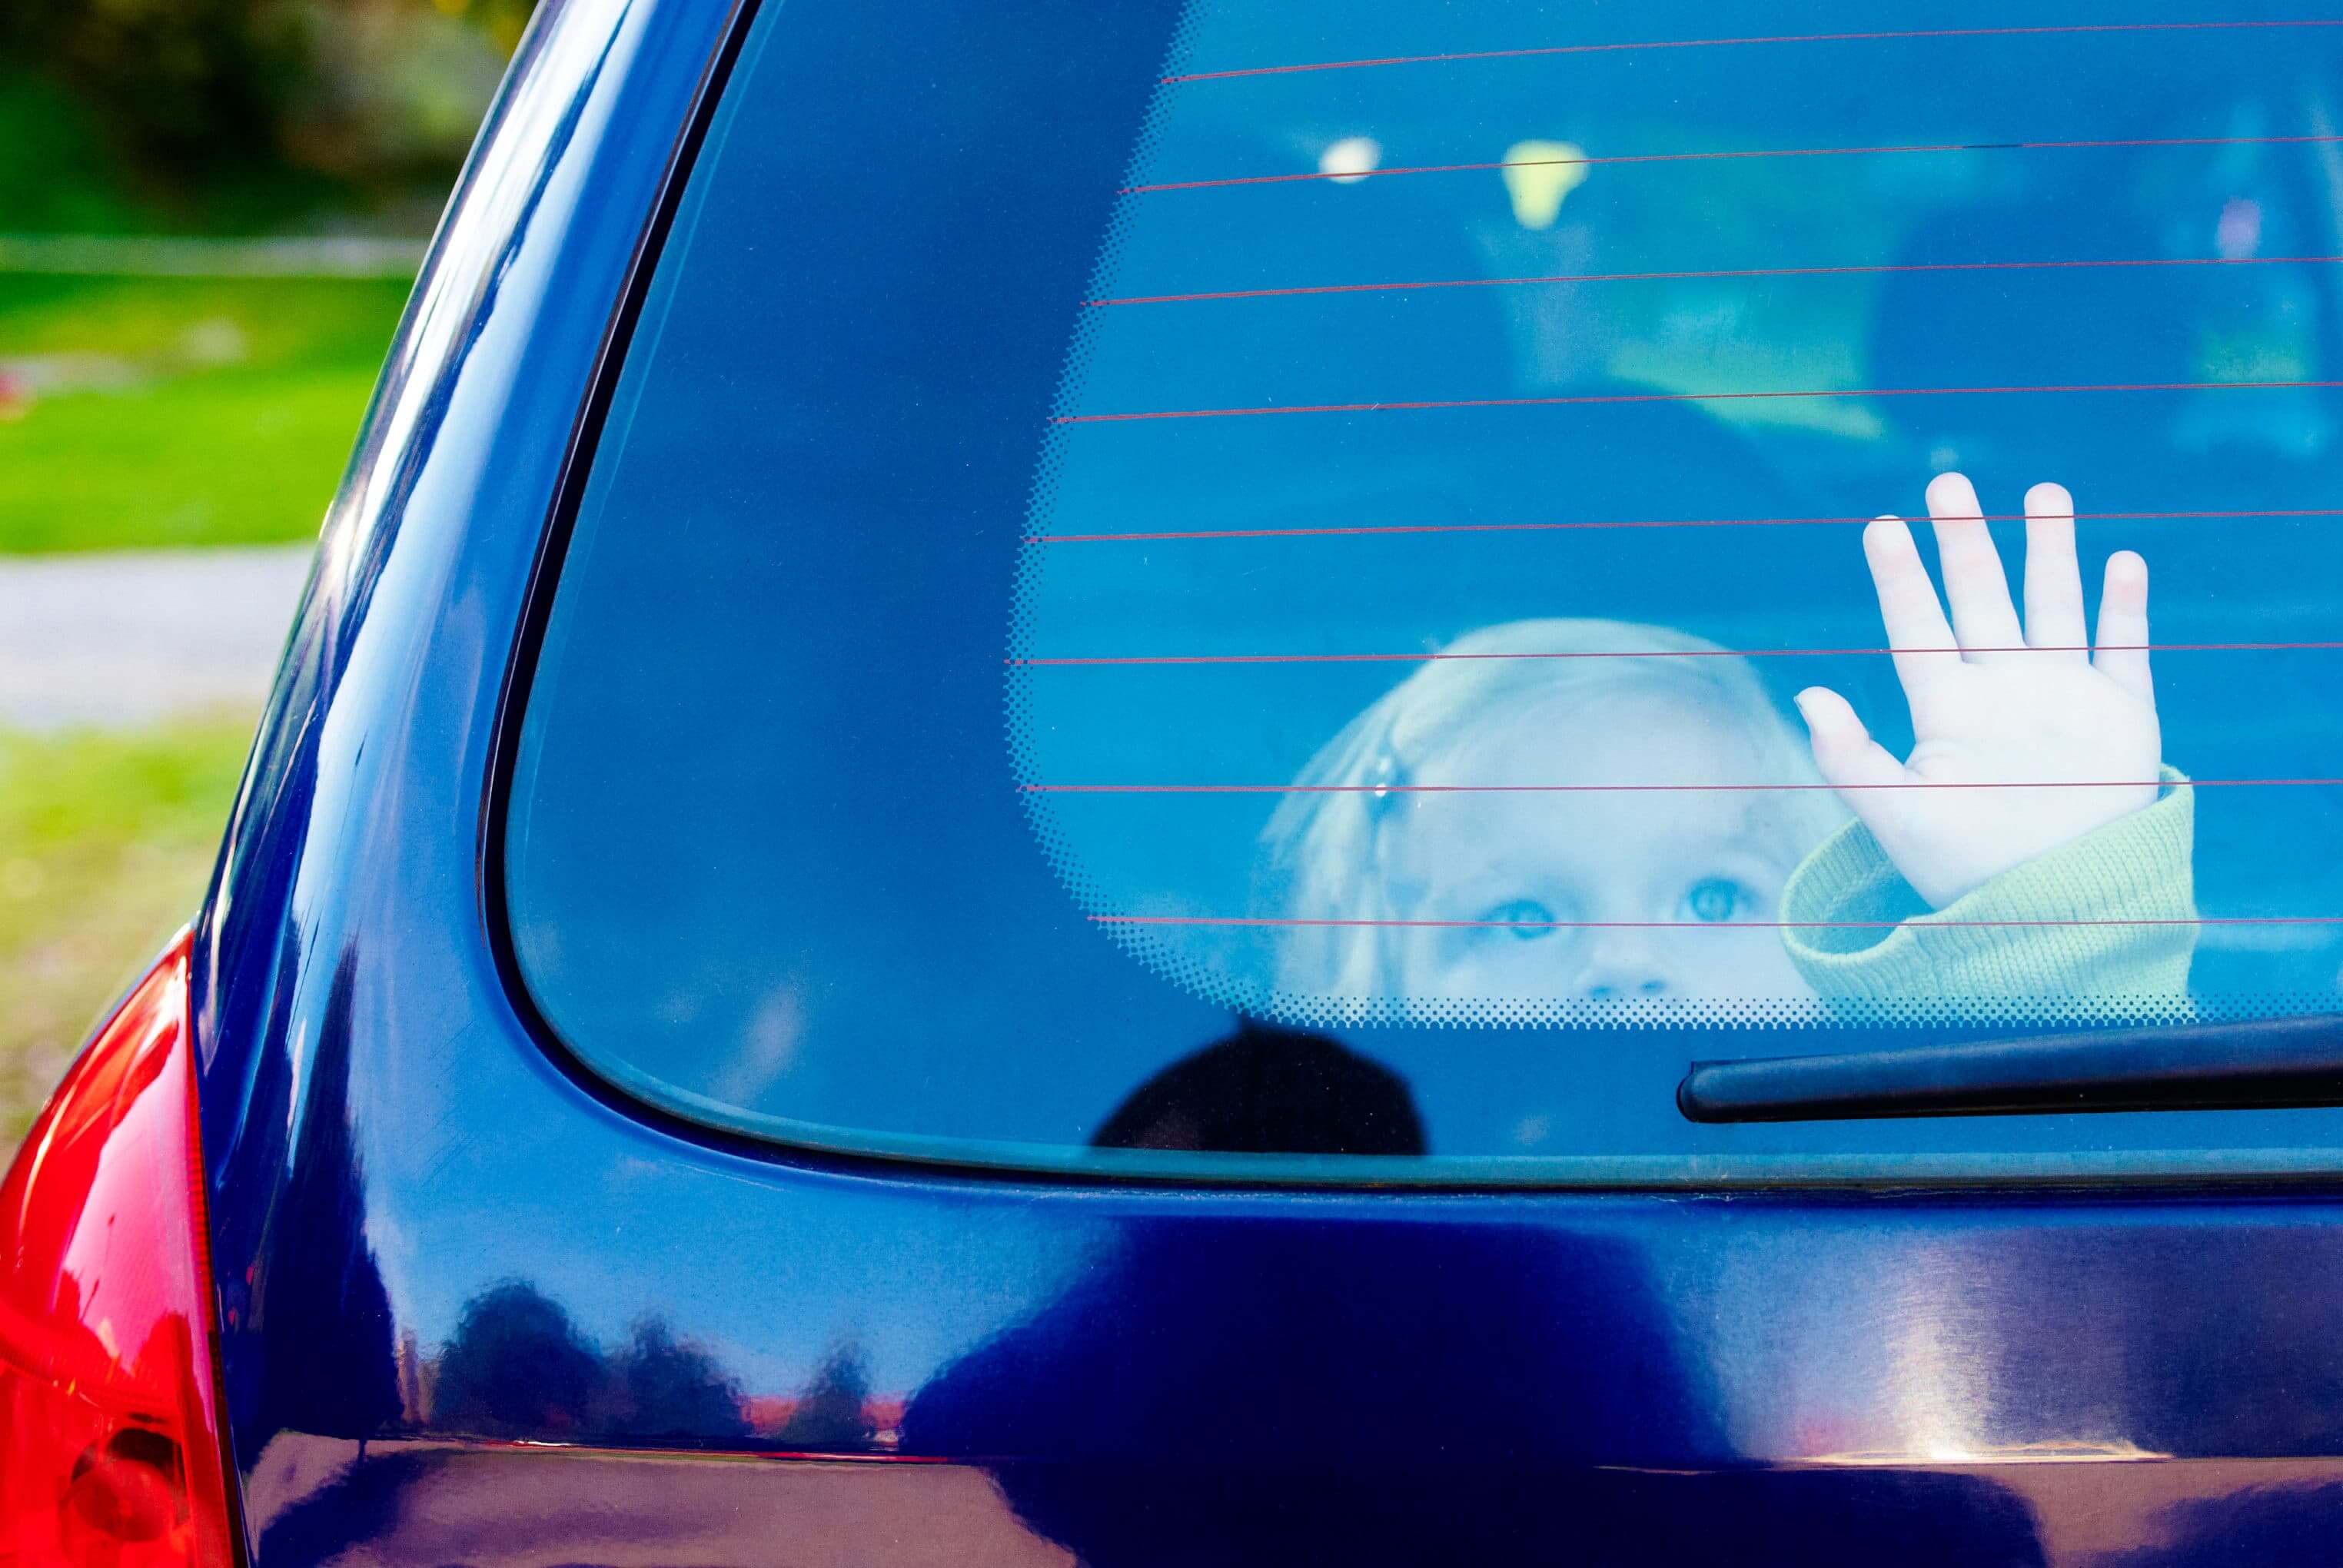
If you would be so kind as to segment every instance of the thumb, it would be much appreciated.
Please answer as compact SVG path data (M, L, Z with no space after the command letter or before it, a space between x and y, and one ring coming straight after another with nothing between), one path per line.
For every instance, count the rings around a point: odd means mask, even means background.
M1905 773L1902 764L1875 742L1844 697L1818 686L1799 692L1795 702L1808 729L1814 760L1824 779L1839 791L1852 811L1867 822L1888 803L1879 786L1902 782Z

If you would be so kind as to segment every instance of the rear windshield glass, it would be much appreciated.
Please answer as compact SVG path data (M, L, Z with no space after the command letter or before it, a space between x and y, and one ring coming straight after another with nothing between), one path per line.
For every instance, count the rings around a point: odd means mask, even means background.
M2176 1160L2193 1149L2343 1145L2332 1111L1695 1127L1673 1099L1687 1062L2333 1013L2343 958L2343 596L2336 542L2343 519L2343 24L2254 9L2176 20L2112 5L1874 6L1841 4L910 4L789 0L756 19L656 264L576 513L525 703L503 851L512 950L546 1024L590 1065L683 1113L816 1142L1031 1162L1285 1157L1554 1171L1861 1160Z

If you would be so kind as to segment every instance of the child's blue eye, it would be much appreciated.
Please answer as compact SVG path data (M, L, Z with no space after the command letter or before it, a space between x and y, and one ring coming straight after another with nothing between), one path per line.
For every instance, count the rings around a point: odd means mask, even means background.
M1554 929L1554 917L1546 905L1533 900L1515 900L1495 907L1482 918L1488 924L1511 926L1509 934L1517 940L1528 940L1551 935Z
M1724 922L1744 914L1752 901L1745 890L1737 883L1727 879L1711 878L1694 884L1686 894L1685 907L1693 920L1704 922Z

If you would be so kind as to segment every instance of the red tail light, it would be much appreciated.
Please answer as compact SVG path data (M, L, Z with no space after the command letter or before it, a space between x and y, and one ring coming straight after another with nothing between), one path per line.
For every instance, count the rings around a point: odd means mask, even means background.
M231 1568L230 1528L212 1372L208 1275L187 1010L188 958L183 935L113 1018L65 1078L0 1184L0 1565L88 1565L117 1568Z

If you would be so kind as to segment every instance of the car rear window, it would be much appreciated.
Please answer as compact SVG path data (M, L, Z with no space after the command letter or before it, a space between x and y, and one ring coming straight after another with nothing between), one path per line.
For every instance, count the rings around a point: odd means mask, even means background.
M2177 17L2110 5L1876 6L1408 3L856 5L794 0L756 16L661 244L570 509L514 746L500 876L518 980L560 1047L642 1097L689 1118L820 1145L1017 1164L1559 1178L1833 1171L2173 1169L2343 1146L2334 1110L1695 1126L1674 1103L1687 1063L2332 1014L2343 960L2343 759L2336 724L2343 438L2343 23L2253 7Z

